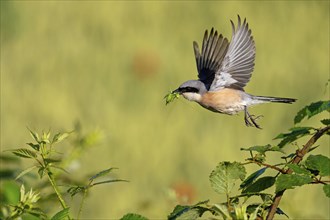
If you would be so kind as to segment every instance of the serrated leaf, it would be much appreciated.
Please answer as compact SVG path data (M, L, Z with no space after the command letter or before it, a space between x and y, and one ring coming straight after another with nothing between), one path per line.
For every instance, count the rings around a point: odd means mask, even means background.
M35 141L39 143L40 141L38 134L38 133L32 131L31 129L27 128L29 130L30 134Z
M27 145L28 145L34 149L34 150L39 151L40 147L40 145L39 144L27 143Z
M250 214L249 216L249 220L253 220L257 219L258 215L258 212L262 204L252 204L248 206L247 205L246 212Z
M321 123L327 126L328 125L330 125L330 119L324 119L320 121L322 122Z
M326 196L330 198L330 184L327 184L323 186L323 190Z
M117 179L113 179L115 180L108 180L95 183L92 184L92 186L103 184L111 183L116 182L130 182L126 180Z
M11 152L17 156L24 158L35 158L37 157L36 153L28 149L22 148L18 149L10 150L10 152Z
M203 201L191 206L185 206L177 205L172 212L168 217L169 220L179 220L181 219L194 220L203 215L203 213L207 211L212 211L206 207L200 206L207 203L209 201L207 200L205 201Z
M138 214L130 213L129 213L125 215L119 220L147 220L149 219L145 217Z
M49 164L50 163L56 163L61 162L61 159L49 158L45 158L44 161Z
M41 180L42 178L46 172L45 168L44 167L40 167L38 170L38 173Z
M98 178L102 176L104 176L112 171L112 170L117 169L119 168L111 168L101 171L93 176L89 179L91 181Z
M41 140L44 144L45 143L49 144L50 143L49 139L50 135L50 131L47 132L47 133L43 131L42 134Z
M311 104L305 107L298 112L294 119L294 123L296 124L302 121L305 117L310 118L326 110L330 111L330 102L329 100L327 101L319 101Z
M257 178L264 173L267 168L268 167L265 167L263 168L259 170L258 170L250 175L241 183L240 188L241 189L242 189L248 186Z
M193 209L188 208L190 207L185 207L184 209L179 212L175 215L172 215L167 219L172 220L196 220L199 216L200 218L200 214L198 210L198 209L193 208Z
M311 173L310 171L303 167L296 164L287 164L287 165L294 173L299 174L303 174L310 175Z
M241 192L243 193L257 193L262 191L274 185L276 178L271 176L265 176L267 177L262 177L258 179L253 183L247 187Z
M76 195L78 193L82 192L87 188L84 186L74 186L70 187L67 191L71 196L72 197Z
M65 218L69 217L69 209L71 208L67 207L69 208L64 208L64 209L56 213L51 219L52 220L58 220L67 219Z
M295 127L290 129L291 132L287 133L282 133L280 134L276 137L273 139L282 139L282 141L277 145L281 148L282 148L286 145L290 143L291 143L299 138L300 138L306 135L309 135L311 130L314 130L314 128L310 127Z
M62 133L58 133L55 135L54 136L52 142L52 144L58 143L62 141L68 137L72 132L66 132Z
M14 179L16 180L20 178L26 174L30 172L34 169L38 167L37 166L33 166L31 167L26 169L19 173L17 177Z
M212 188L217 192L223 194L221 193L229 194L234 186L236 181L239 179L242 180L244 179L246 174L245 167L239 163L237 162L229 163L231 162L220 162L216 168L216 169L212 171L209 178L211 183Z
M38 219L48 219L46 213L43 212L40 208L34 207L34 208L26 210L27 209L23 210L27 213L36 217L38 217Z
M267 145L259 146L255 146L248 148L241 148L241 150L248 151L255 151L259 153L264 155L266 153L264 152L271 151L276 151L281 152L283 153L282 149L280 147L276 146L272 146L269 144Z
M227 205L223 204L214 204L214 207L216 207L211 209L214 210L216 213L221 214L221 215L223 218L224 219L230 218L230 215Z
M323 155L309 155L305 162L306 167L312 170L318 170L320 176L330 176L330 159L327 157Z
M172 102L176 99L178 99L180 95L179 94L179 93L171 91L169 93L164 96L165 102L166 106L167 105Z
M295 187L304 185L309 183L312 182L312 178L311 177L307 175L289 174L282 174L278 177L277 177L275 185L276 185L276 193L280 191L288 189L292 189Z

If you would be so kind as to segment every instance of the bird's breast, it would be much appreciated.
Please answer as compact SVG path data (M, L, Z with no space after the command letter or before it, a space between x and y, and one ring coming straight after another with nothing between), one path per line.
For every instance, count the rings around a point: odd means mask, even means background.
M237 90L233 89L226 88L218 91L206 92L206 93L202 95L201 99L198 103L205 108L212 111L231 115L236 114L240 111L244 110L244 105L242 101L242 91Z

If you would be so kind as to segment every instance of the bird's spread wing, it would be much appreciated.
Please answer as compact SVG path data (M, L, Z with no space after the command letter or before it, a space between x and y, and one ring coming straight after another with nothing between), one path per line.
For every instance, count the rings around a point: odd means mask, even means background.
M193 45L196 61L198 72L198 76L201 81L205 84L208 89L214 80L215 74L219 68L228 49L228 44L229 46L228 40L220 34L219 36L216 30L215 33L212 27L209 37L208 35L208 31L206 30L204 35L202 47L202 51L200 51L197 43L193 41Z
M214 79L209 90L213 91L218 90L222 88L231 88L243 90L243 88L249 81L254 67L255 53L255 44L253 38L251 34L251 30L248 28L248 24L245 18L242 25L239 15L238 18L237 30L231 20L233 32L232 39L229 45L228 50L225 56L222 61L220 68L218 68L215 74Z

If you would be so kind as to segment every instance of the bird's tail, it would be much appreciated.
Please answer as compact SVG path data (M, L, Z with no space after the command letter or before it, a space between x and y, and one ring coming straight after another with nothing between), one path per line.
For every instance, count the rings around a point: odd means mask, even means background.
M296 101L296 99L290 98L285 98L275 97L259 96L254 96L253 99L257 101L264 102L269 102L282 103L286 103L291 104Z

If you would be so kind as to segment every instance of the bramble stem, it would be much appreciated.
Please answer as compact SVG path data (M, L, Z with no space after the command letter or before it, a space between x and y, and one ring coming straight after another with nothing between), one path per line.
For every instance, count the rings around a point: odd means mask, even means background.
M317 131L309 140L303 147L301 150L297 150L296 153L296 155L292 161L291 164L298 164L309 151L311 147L315 144L318 139L326 133L330 131L330 127L329 125ZM270 208L270 210L268 214L266 219L268 220L272 220L273 219L275 214L276 214L277 206L278 208L281 199L285 191L285 190L279 191L281 192L276 193L274 200ZM287 174L291 174L293 172L291 169L287 169L285 173Z

